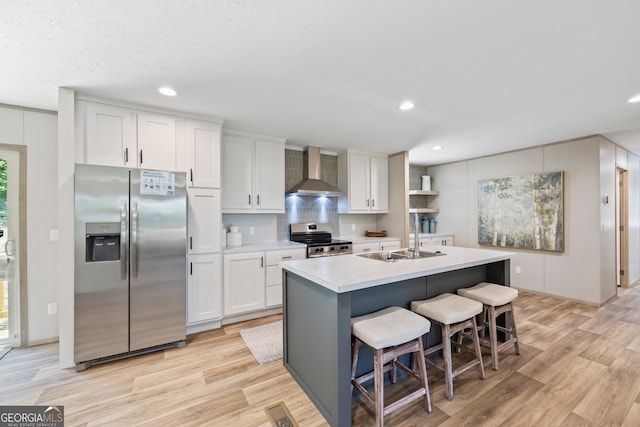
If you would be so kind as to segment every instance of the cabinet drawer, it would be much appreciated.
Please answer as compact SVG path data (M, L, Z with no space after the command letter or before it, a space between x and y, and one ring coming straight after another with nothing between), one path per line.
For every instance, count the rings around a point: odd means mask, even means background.
M306 248L300 248L298 249L291 249L283 250L267 251L266 254L267 265L272 266L272 265L277 266L279 262L294 259L302 259L306 258Z
M366 252L370 252L379 251L380 246L378 242L373 242L371 243L363 243L353 244L352 249L352 250L354 254Z

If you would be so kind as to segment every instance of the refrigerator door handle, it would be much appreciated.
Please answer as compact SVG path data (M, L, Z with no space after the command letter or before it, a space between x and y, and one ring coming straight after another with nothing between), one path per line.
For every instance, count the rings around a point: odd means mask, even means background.
M121 280L126 280L127 276L127 262L126 264L127 255L126 251L127 245L127 207L127 203L122 203L120 215L120 261Z
M138 278L138 271L137 248L137 231L138 211L138 207L137 203L133 203L131 213L131 274L133 278Z

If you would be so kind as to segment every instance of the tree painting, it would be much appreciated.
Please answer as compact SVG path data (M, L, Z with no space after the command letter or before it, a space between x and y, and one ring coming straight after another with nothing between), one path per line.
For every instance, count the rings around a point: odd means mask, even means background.
M479 181L478 190L478 241L480 245L561 252L564 251L563 229L563 172L546 173L508 177Z

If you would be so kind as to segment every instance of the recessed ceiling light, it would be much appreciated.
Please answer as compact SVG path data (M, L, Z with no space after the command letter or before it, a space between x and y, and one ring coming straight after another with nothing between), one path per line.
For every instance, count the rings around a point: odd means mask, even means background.
M404 101L397 107L401 110L410 110L414 108L414 103L410 101Z
M640 102L640 94L638 94L629 99L627 102L631 103L635 103Z
M434 151L437 151L442 150L443 147L439 145L436 145L432 147L433 152Z
M177 95L179 93L174 89L173 88L166 86L162 86L164 87L161 87L157 90L163 95L172 97Z

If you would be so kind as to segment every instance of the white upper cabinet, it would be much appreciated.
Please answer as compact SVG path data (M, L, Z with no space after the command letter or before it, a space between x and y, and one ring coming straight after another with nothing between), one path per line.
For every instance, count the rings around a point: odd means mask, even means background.
M87 105L84 117L86 133L84 142L85 156L86 163L110 166L120 166L173 171L177 169L176 121L175 117L158 114L154 114L100 103L87 102L80 105Z
M146 169L171 170L176 170L176 119L173 117L155 114L145 113L137 113L137 143L138 167Z
M338 186L347 192L347 196L340 196L338 203L338 213L388 213L388 156L380 154L355 152L349 150L338 154Z
M222 139L222 213L285 213L285 189L284 140L272 138L257 137L236 132L230 132L224 131Z
M221 126L217 123L194 121L190 120L187 124L187 136L186 140L187 152L187 161L188 187L214 188L220 188L220 148Z
M101 104L88 103L86 107L86 163L109 166L137 166L134 116L130 110L123 108Z

